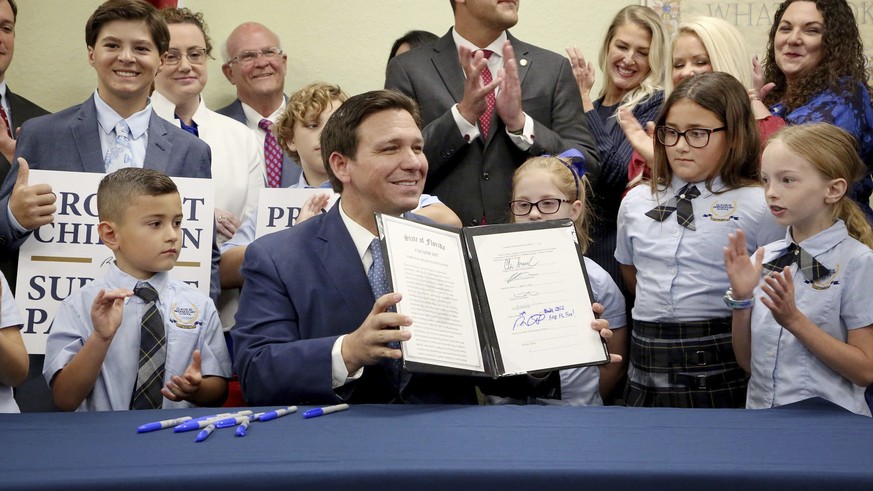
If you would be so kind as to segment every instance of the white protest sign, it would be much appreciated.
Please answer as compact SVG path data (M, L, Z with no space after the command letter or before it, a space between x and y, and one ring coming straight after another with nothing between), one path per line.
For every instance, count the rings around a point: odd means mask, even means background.
M104 277L106 269L113 259L113 253L99 240L96 190L105 174L36 170L30 170L30 184L48 183L57 197L54 221L35 230L21 246L15 297L25 319L25 323L22 333L28 352L32 354L44 354L46 340L59 305L66 297L94 279ZM182 249L176 265L170 272L171 277L190 284L208 296L211 273L212 241L214 230L214 186L211 180L173 177L182 197L183 223Z
M296 222L305 201L311 196L317 194L331 194L330 200L325 210L330 209L339 198L339 194L333 193L332 189L322 188L263 188L260 193L258 205L256 229L255 234L256 238L281 230L292 227Z

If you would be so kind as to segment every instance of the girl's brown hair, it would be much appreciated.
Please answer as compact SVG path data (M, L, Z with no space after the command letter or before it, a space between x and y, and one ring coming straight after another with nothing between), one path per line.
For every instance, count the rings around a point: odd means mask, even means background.
M721 190L712 190L711 185L714 175L707 178L705 185L711 192L722 192L732 189L753 185L760 185L759 176L759 164L761 149L759 132L752 110L747 91L739 81L729 74L722 72L711 72L697 75L684 80L670 95L662 107L656 122L656 126L664 126L671 108L680 101L690 101L715 115L726 128L725 133L727 140L726 150L716 167L716 172L726 187ZM654 143L655 157L652 169L652 192L657 193L659 187L667 187L672 180L673 172L669 164L665 147L655 138Z

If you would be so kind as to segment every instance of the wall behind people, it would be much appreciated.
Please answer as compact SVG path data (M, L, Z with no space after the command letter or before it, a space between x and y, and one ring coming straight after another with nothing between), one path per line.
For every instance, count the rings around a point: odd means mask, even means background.
M246 21L261 22L279 34L288 57L286 92L291 92L312 81L321 80L339 84L351 95L384 86L385 60L394 40L411 29L423 29L442 36L454 22L447 0L384 0L365 2L346 0L254 0L246 2L235 0L184 0L183 5L195 11L203 12L217 48L237 24ZM50 111L56 111L81 102L93 92L93 69L83 62L87 56L84 40L84 22L103 0L21 0L19 4L19 22L17 26L15 70L8 74L9 84ZM586 53L596 53L610 20L620 8L637 1L604 2L600 0L524 0L520 6L522 13L518 26L511 30L517 37L563 55L566 46L577 45ZM215 49L216 62L209 64L210 81L203 94L208 106L215 109L233 101L236 92L221 73L220 49Z

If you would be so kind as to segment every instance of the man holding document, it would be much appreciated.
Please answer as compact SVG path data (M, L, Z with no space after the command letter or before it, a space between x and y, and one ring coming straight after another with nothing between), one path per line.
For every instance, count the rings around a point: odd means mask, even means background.
M418 108L410 98L391 91L374 91L352 97L331 116L321 135L322 154L333 187L342 197L330 211L293 228L262 237L248 246L242 271L245 281L233 336L236 353L235 365L247 403L255 405L352 402L357 403L437 403L476 404L475 378L403 372L400 365L401 352L396 343L409 340L415 332L395 329L399 326L414 326L412 318L388 310L401 300L401 293L375 294L381 256L374 213L415 218L407 212L417 207L427 170ZM591 326L608 336L607 322L598 319ZM377 266L372 268L375 253Z

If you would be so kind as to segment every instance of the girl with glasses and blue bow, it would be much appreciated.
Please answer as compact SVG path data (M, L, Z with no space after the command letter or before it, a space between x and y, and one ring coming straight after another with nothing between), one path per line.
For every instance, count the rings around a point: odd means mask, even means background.
M570 151L558 156L542 156L529 159L515 171L512 182L513 186L510 221L515 223L566 218L573 220L581 252L585 253L590 242L588 230L590 216L586 208L587 194L590 186L582 165L584 158L580 152ZM608 351L616 356L613 363L597 367L588 367L560 370L560 399L538 398L535 403L557 405L601 405L623 375L623 364L618 357L625 357L627 344L625 300L622 294L608 273L586 256L584 260L595 303L595 312L608 321L611 334L603 333L608 340ZM489 396L488 403L520 402L513 400Z
M785 234L770 214L760 184L758 166L761 148L758 130L745 86L724 72L710 72L686 79L670 94L656 121L654 156L651 182L633 188L622 202L618 216L618 239L615 253L626 284L636 296L632 312L633 323L625 404L632 406L713 407L744 407L747 377L734 356L731 341L731 310L721 299L729 285L722 258L730 234L742 227L746 232L745 248L749 253Z
M751 376L746 404L750 408L765 408L784 405L812 397L821 397L856 413L870 416L871 412L864 398L865 388L873 383L873 313L869 283L873 273L873 232L860 208L848 195L851 185L866 168L857 154L855 139L847 132L826 122L788 127L771 138L762 158L762 177L771 212L779 223L789 227L782 239L758 249L751 259L745 246L743 229L731 235L723 259L732 285L726 296L733 306L733 346L739 363Z

